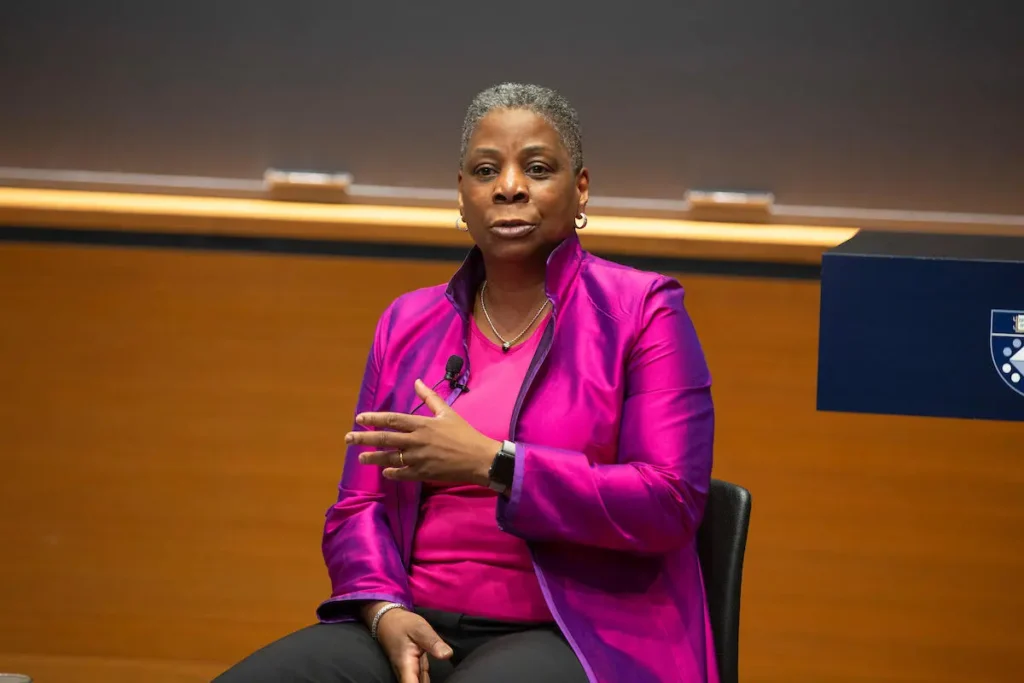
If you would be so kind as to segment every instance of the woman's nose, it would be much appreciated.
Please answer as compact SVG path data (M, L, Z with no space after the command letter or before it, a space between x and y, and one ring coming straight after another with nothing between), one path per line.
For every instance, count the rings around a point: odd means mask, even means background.
M512 203L529 201L529 192L525 174L515 166L510 166L502 171L496 183L493 198L496 203Z

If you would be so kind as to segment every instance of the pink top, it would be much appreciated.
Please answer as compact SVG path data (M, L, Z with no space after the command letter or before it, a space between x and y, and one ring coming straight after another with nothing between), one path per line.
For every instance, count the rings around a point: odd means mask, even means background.
M409 582L414 605L506 621L552 621L552 616L541 591L526 541L499 529L496 520L496 493L480 485L424 484L419 521L414 537ZM513 407L541 335L535 333L525 342L503 353L500 346L485 337L474 321L468 345L470 377L468 391L459 396L453 406L461 416L483 434L498 441L508 439Z

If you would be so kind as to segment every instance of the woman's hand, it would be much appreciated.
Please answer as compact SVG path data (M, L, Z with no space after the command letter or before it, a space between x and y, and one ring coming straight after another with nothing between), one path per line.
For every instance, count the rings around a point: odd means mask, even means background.
M360 454L360 463L384 467L383 476L390 479L471 483L488 486L490 465L502 444L481 434L464 420L434 392L420 380L416 380L415 392L432 412L434 417L428 417L398 413L363 413L356 416L356 424L377 428L377 431L352 432L346 435L346 443L373 446L376 450Z
M438 659L448 659L454 653L422 616L402 609L393 609L383 615L380 620L377 631L378 642L391 664L399 683L429 683L427 652Z

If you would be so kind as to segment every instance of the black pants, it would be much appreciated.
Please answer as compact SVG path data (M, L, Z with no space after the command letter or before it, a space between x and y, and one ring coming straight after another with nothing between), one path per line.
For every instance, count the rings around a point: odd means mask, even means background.
M587 683L587 677L577 657L555 625L526 625L496 621L432 610L417 610L454 651L454 656L445 662L430 658L430 683ZM215 683L395 683L395 678L388 659L362 623L340 624L318 624L299 630L255 652L215 679Z

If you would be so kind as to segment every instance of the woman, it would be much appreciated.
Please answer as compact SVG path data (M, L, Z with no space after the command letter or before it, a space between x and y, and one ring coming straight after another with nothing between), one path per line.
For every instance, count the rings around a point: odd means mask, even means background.
M505 84L481 92L467 109L462 138L457 229L468 230L476 245L449 284L403 294L382 314L369 356L336 504L328 510L322 547L334 592L318 609L319 623L290 635L243 660L217 681L474 682L618 682L718 681L696 543L712 466L713 411L708 370L676 280L603 261L581 250L575 230L585 228L589 184L576 113L558 93L533 85Z

